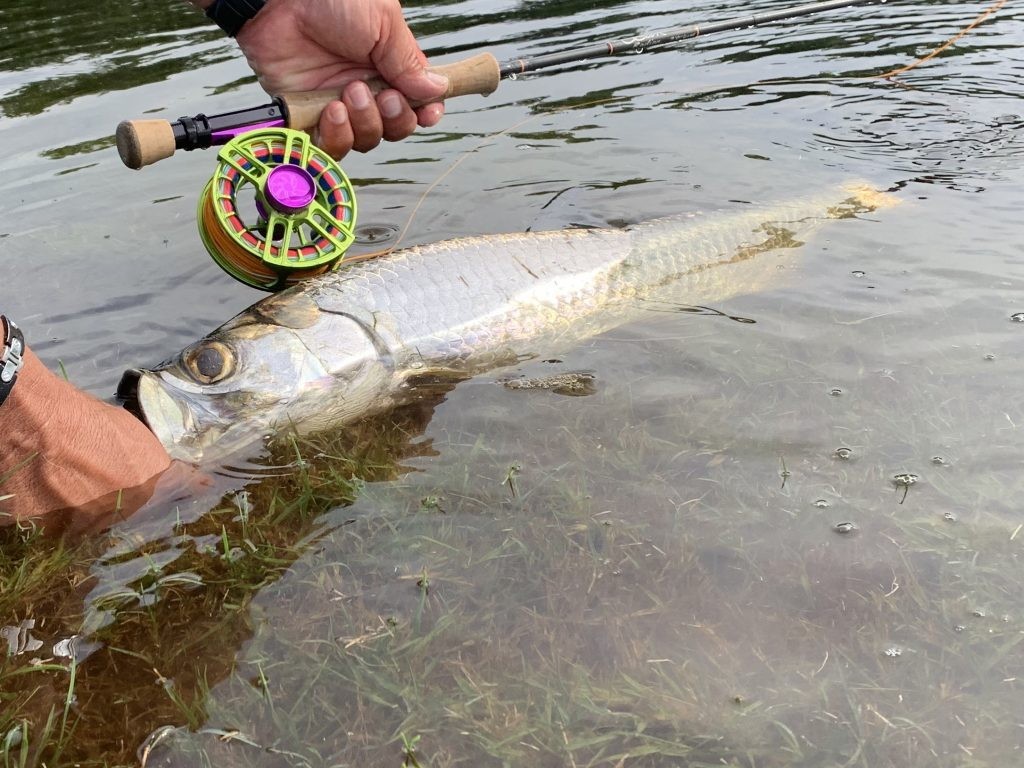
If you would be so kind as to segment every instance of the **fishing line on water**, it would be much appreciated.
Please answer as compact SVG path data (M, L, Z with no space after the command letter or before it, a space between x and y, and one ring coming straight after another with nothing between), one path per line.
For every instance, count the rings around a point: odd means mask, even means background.
M493 140L504 136L538 118L562 113L574 109L597 106L625 100L627 96L615 96L588 102L584 102L540 111L502 130L486 136L460 156L433 181L420 196L414 205L394 244L383 250L348 258L347 262L360 261L387 255L397 249L408 232L417 214L425 201L438 185L461 165L471 154L475 154ZM905 66L872 76L866 79L889 79L914 69L953 45L1003 7L1008 0L997 0L958 33L924 56ZM767 84L811 82L823 79L819 77L807 78L793 78L762 80L755 84ZM679 91L656 91L650 95L678 95ZM692 95L702 95L721 88L721 85L706 91L697 91ZM824 78L830 81L837 78Z
M552 115L578 107L589 107L627 99L621 95L543 111L525 118L500 131L487 135L471 148L465 151L428 185L418 198L397 237L394 244L382 250L347 258L346 263L361 261L388 255L397 249L409 230L419 210L427 198L440 183L452 173L470 156L486 146L490 142L519 128L537 118Z
M936 56L949 47L957 42L991 15L995 13L1006 4L1007 0L998 0L957 34L927 54L908 65L877 75L872 76L873 79L889 79L909 71L917 67Z

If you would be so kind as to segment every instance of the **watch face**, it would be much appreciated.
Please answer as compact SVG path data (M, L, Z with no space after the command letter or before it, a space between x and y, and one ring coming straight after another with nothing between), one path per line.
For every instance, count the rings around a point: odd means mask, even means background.
M22 366L25 346L23 337L17 326L5 317L1 316L3 320L5 345L0 352L0 384L6 385L11 383Z

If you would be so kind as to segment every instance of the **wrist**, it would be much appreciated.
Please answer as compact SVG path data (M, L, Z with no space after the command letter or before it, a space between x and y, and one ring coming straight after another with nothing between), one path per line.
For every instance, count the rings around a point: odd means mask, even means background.
M24 357L24 364L18 375L18 385L13 388L4 406L0 411L0 433L5 434L8 441L13 444L15 451L28 444L38 437L40 427L44 425L53 414L52 404L59 401L56 395L61 382L52 372L48 371L38 358L30 350L26 350Z
M227 35L234 38L241 32L243 27L259 13L265 4L267 0L212 0L205 9L206 16L216 23Z
M25 356L25 363L19 375L18 386L13 389L7 402L0 411L0 432L4 437L8 449L0 459L0 478L9 473L32 475L45 463L44 457L50 457L60 446L60 438L68 439L72 437L63 429L57 434L48 429L49 423L69 423L67 416L86 406L88 397L48 370L35 354L28 350Z
M47 369L32 352L28 350L18 383L0 412L0 429L5 445L0 454L0 526L11 520L37 516L59 509L77 508L123 490L140 486L169 465L169 458L152 433L128 412L102 402L79 390Z
M30 515L38 496L49 494L45 474L45 466L51 450L47 440L47 426L63 403L59 393L60 382L31 351L26 351L24 366L19 374L18 386L12 390L6 403L0 410L0 434L4 435L5 449L0 456L0 526L9 521L12 505L15 518Z
M25 342L24 337L17 325L12 322L4 315L0 314L0 408L6 402L19 378L19 372L23 366L25 355Z

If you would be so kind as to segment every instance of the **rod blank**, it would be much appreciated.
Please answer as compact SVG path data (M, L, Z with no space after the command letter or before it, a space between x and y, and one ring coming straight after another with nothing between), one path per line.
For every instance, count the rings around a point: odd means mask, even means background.
M318 124L322 110L339 95L337 89L281 95L268 105L211 116L184 117L174 122L155 120L124 121L118 127L116 135L117 148L124 164L130 168L138 169L170 156L178 149L190 150L225 143L238 133L273 124L310 132ZM597 58L640 53L709 34L771 23L848 7L870 4L880 0L827 0L733 19L676 27L656 33L609 41L567 51L511 60L500 65L490 53L482 53L461 61L429 68L449 78L449 90L438 100L471 94L488 95L496 89L501 79L511 79L520 74ZM390 86L383 80L367 81L374 94Z
M639 53L710 34L761 25L783 20L811 15L836 9L874 3L879 0L829 0L825 2L813 3L721 21L681 26L650 34L597 43L587 47L506 62L501 65L500 74L503 79L515 75L596 58Z

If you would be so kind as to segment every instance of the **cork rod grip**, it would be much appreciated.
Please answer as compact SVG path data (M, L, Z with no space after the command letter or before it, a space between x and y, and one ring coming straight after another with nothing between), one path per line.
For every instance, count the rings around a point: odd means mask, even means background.
M500 79L499 64L492 54L482 53L458 62L429 67L429 71L449 77L449 88L439 100L470 94L487 95L497 89ZM299 130L310 131L318 124L321 112L330 103L339 98L340 89L324 90L285 94L280 97L286 110L287 127ZM390 86L378 77L366 82L375 95ZM413 107L421 106L423 102L411 102Z
M117 126L116 145L123 163L129 168L138 169L174 155L176 148L174 129L167 120L125 120ZM473 94L488 95L496 89L500 80L500 69L497 61L490 53L482 53L458 62L430 67L430 71L449 77L449 87L440 100L457 96ZM318 124L321 112L328 104L338 98L341 89L283 94L280 99L284 106L287 126L299 130L311 131ZM387 83L378 78L366 82L375 94L389 87ZM422 104L413 102L414 107Z
M116 144L120 157L126 166L136 170L173 155L176 149L174 133L171 125L167 120L152 119L150 120L127 120L120 123L116 131Z

